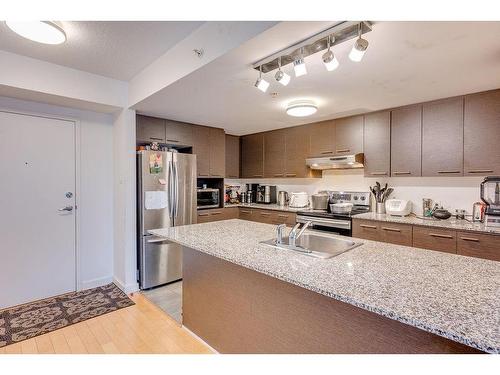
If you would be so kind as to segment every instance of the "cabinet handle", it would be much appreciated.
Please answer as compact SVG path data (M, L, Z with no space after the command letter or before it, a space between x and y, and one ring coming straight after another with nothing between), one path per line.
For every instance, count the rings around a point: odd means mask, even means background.
M290 216L288 215L282 214L278 214L278 217L287 218Z
M261 216L269 216L272 214L268 213L260 213Z
M284 175L282 174L274 174L274 177L281 177Z
M167 139L167 142L178 143L181 141L171 139Z
M336 151L337 153L350 152L350 149L337 149Z
M163 141L163 139L161 138L154 137L150 137L151 140L159 141Z
M372 172L369 174L376 176L386 175L389 173L387 172Z
M377 227L375 226L363 224L360 224L360 227L370 229L377 229Z
M253 175L253 177L262 177L262 175L260 174L256 174L258 175Z
M480 240L476 238L468 237L461 237L462 240L467 241L476 242L480 242Z
M471 170L469 171L467 172L469 173L493 173L493 170Z
M396 228L382 227L382 230L396 232L401 232L401 230Z
M322 151L324 152L320 152L320 154L331 154L334 152L332 151Z
M251 214L251 211L241 210L239 211L242 213L247 214Z
M198 213L198 216L209 216L209 213Z
M409 175L412 173L409 171L396 171L394 172L393 173L393 174L400 175Z
M215 177L223 177L220 175L213 175L213 174L210 176Z
M461 171L439 171L436 173L441 174L454 174L461 173Z
M212 212L211 215L218 215L222 213L223 212Z
M434 233L429 233L429 236L441 238L453 239L453 236L449 235L440 234Z
M296 175L296 173L288 173L284 175L287 177L295 177Z
M208 177L210 175L206 174L203 174L199 173L198 176Z

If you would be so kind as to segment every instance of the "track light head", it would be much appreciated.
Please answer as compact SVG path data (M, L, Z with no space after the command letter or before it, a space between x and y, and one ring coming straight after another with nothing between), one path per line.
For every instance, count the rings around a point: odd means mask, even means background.
M304 58L300 58L298 59L297 59L293 62L295 75L297 77L299 77L307 74L307 71L305 63L303 59Z
M286 73L280 70L278 70L275 75L275 80L284 86L287 86L289 83L291 79L291 77Z
M329 50L323 54L322 59L325 66L328 71L332 71L336 69L339 65L338 61L331 50Z

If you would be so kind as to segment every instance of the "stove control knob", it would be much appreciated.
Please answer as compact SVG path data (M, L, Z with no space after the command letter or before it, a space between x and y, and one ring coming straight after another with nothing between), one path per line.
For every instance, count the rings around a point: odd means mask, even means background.
M358 196L354 196L354 200L358 200Z
M361 196L361 198L360 199L364 201L366 198L365 196Z

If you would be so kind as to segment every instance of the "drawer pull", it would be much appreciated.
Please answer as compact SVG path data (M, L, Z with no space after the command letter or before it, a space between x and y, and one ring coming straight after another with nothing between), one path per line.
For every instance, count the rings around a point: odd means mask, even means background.
M389 173L387 172L371 172L370 175L379 176L386 175Z
M471 170L469 171L467 172L469 173L493 173L493 170Z
M377 229L377 227L375 226L363 224L360 224L360 227L364 228L373 229Z
M204 176L208 177L209 175L210 174L206 174L198 173L198 176L201 176L206 177Z
M167 142L178 143L181 141L171 139L167 139Z
M467 241L476 242L480 242L480 240L476 238L468 237L461 237L462 240Z
M240 210L241 213L247 214L251 214L251 211L244 210Z
M282 174L274 174L274 177L281 177L284 175Z
M210 176L215 177L222 177L222 175L215 175L213 174Z
M260 213L261 216L269 216L272 214L268 213Z
M433 233L429 233L430 236L435 237L442 238L453 239L453 236L449 235Z
M409 175L412 173L409 171L396 171L394 172L393 173L393 174L398 175Z
M294 173L288 173L284 176L289 177L294 177L297 175Z
M209 216L209 213L198 213L198 216Z
M396 228L382 227L382 230L394 232L401 232L401 229Z
M287 218L290 216L288 215L282 214L278 214L278 217Z
M222 212L212 212L211 215L218 215L222 214Z
M331 154L334 152L330 151L324 151L320 152L320 154Z
M350 152L350 149L337 149L336 151L337 153Z
M457 174L462 172L460 171L439 171L436 173L441 174Z
M161 138L154 137L150 137L150 140L161 141L163 141L163 139Z

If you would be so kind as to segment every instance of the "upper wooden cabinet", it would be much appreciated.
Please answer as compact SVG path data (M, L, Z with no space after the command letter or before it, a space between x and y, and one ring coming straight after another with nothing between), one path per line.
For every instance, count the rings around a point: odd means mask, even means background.
M393 110L391 113L391 175L398 177L410 177L421 176L421 143L422 121L422 104Z
M264 177L270 178L277 177L284 177L285 165L285 132L288 132L288 128L264 133Z
M258 178L264 176L264 135L261 133L241 137L241 178Z
M385 176L390 176L390 157L391 149L390 145L391 131L391 122L390 111L378 112L365 115L364 123L363 142L364 154L365 162L364 175L368 177Z
M202 126L193 126L193 154L196 154L197 164L197 177L210 177L210 128Z
M166 143L181 146L192 146L192 130L193 126L190 124L169 120L165 120L165 133Z
M364 116L360 115L361 116L355 116L343 118L335 120L335 155L343 155L354 154L363 152L363 128Z
M494 90L465 96L464 119L464 171L466 175L500 175L500 90Z
M210 157L210 177L218 177L223 178L225 175L225 133L223 129L215 128L209 128Z
M458 97L427 103L423 105L422 121L422 176L459 176L463 175L463 134L464 129L463 124L463 97Z
M309 145L307 141L309 138L310 130L308 126L299 126L297 127L289 128L285 133L285 160L284 177L295 177L299 178L312 177L321 177L322 173L318 170L312 170L306 166L305 160L308 156L309 150Z
M226 159L225 166L226 170L225 177L228 178L240 178L240 138L236 136L226 134L225 138L226 146Z
M136 115L136 141L139 143L149 143L154 142L165 143L165 120L163 119L140 115Z
M310 133L309 137L310 145L309 156L317 156L315 157L334 155L335 153L335 119L311 124L308 125L308 129Z

